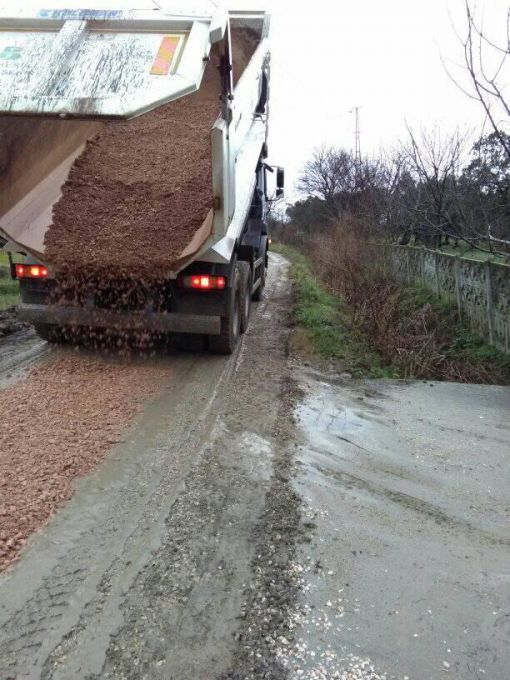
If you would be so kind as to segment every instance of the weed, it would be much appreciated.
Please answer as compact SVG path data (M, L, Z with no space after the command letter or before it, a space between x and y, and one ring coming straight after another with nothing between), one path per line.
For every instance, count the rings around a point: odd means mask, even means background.
M366 340L355 326L351 313L343 300L338 296L326 290L325 285L313 273L307 259L292 248L280 245L272 249L285 255L292 262L291 277L293 283L295 300L294 309L294 319L296 326L292 346L301 353L339 362L341 369L350 373L356 377L396 377L396 371L390 366L385 366L377 352L370 349Z
M367 249L362 238L357 236L355 223L333 227L330 232L313 235L304 245L307 258L295 255L290 248L283 252L293 260L293 277L297 291L296 320L307 329L318 354L342 359L369 375L390 375L394 377L416 378L497 384L510 384L510 357L489 345L468 331L460 322L458 312L452 301L438 297L423 287L402 285L393 278L382 254L378 258L377 249Z
M12 280L7 272L2 272L6 275L0 277L0 310L2 310L19 303L19 286L18 282Z

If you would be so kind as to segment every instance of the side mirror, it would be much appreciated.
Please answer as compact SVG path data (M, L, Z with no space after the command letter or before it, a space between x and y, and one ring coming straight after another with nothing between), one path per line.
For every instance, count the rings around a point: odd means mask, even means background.
M282 189L283 191L285 184L285 173L284 168L280 167L277 170L277 176L276 181L277 189Z
M284 195L285 177L285 172L283 168L279 167L277 170L276 187L277 185L276 193L276 197L279 198Z

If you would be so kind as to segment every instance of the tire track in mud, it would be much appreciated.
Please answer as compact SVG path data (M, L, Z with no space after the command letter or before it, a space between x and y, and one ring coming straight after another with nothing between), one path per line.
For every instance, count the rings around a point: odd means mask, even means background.
M229 670L221 676L222 680L257 680L264 677L273 680L285 680L288 676L288 669L281 654L282 640L286 645L293 636L293 621L298 610L302 584L296 558L298 544L309 541L309 534L314 524L302 521L302 499L293 488L292 480L295 475L294 418L294 406L303 394L296 382L288 375L283 378L281 386L281 403L273 433L276 443L273 461L273 473L269 490L266 495L264 511L253 532L255 554L251 566L253 579L244 592L244 600L240 616L243 622L236 634L237 644Z
M407 493L390 488L384 484L375 482L348 471L337 470L333 471L315 463L314 467L320 473L334 478L348 491L355 489L366 492L372 497L378 497L392 502L411 512L419 514L423 516L448 530L457 532L462 531L469 535L474 535L489 545L503 545L510 546L510 539L479 527L465 518L447 512L437 504Z
M124 625L113 638L100 677L120 679L209 677L236 678L261 678L271 668L271 678L284 678L286 672L277 657L278 638L289 631L291 612L295 612L300 585L292 566L297 541L305 539L307 529L301 523L301 500L292 487L294 456L294 405L300 394L287 366L288 307L283 303L289 294L286 289L282 300L274 290L270 302L266 299L259 307L257 317L264 320L248 336L233 364L228 391L218 409L220 414L211 442L186 480L185 488L166 521L166 536L160 549L140 576L122 607ZM259 378L256 391L250 390L254 375ZM253 655L260 659L253 668Z
M32 329L28 329L0 338L0 389L7 387L21 378L31 366L50 353L50 349L47 343L39 338Z
M216 357L183 357L175 359L176 373L172 385L138 427L131 440L114 452L83 484L74 500L54 520L13 573L0 580L0 650L0 677L66 679L71 677L152 678L226 677L233 663L243 663L240 642L248 619L239 618L252 597L262 603L264 584L259 580L257 556L277 550L282 563L291 564L295 541L306 536L300 522L300 498L291 490L294 444L291 436L293 399L299 396L290 377L286 354L290 293L283 259L273 256L266 297L254 310L251 327L236 356L227 361ZM278 667L274 648L264 648L269 667ZM290 588L277 565L273 574L282 589ZM292 531L292 540L283 546L278 536L283 531ZM299 590L291 589L285 597L291 609ZM280 635L281 621L275 620L269 625ZM264 643L253 635L251 646L257 649ZM282 599L283 626L288 612Z

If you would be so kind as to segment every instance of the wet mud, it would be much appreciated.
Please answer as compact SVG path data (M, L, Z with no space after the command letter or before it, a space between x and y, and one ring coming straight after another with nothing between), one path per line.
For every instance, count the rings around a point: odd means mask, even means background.
M78 481L75 495L29 543L18 563L0 577L0 676L9 678L150 680L229 679L314 680L429 680L437 678L506 680L508 665L508 517L509 389L484 386L394 382L358 382L314 371L288 356L290 293L285 260L272 254L265 299L254 307L251 325L234 356L228 358L186 353L168 356L171 374L166 388L95 470Z
M510 430L505 422L510 406L509 388L424 382L406 383L380 381L364 384L331 382L327 375L302 374L307 396L298 409L299 427L305 438L298 455L301 470L296 487L305 499L305 513L318 526L311 545L298 550L304 580L303 603L307 612L288 654L291 663L303 673L292 677L319 678L392 678L416 680L444 677L463 679L488 677L497 680L506 679L509 660L507 615L509 602L506 581L510 533L508 529L508 476L505 472L510 451Z

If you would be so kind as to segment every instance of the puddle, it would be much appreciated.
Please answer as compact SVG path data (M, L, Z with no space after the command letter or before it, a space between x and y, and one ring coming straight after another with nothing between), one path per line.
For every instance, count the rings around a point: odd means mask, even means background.
M376 678L420 680L447 676L461 680L483 677L506 680L510 660L507 579L510 530L508 459L510 454L510 435L499 426L509 416L510 388L422 383L375 382L373 388L334 385L306 378L304 401L295 412L303 442L298 452L299 472L296 487L306 502L304 517L316 525L312 544L302 546L298 559L302 566L303 615L296 623L296 671L291 677L314 678Z
M334 454L338 451L338 441L350 444L355 448L360 448L357 439L362 431L361 440L368 438L370 422L365 413L355 409L347 403L339 403L332 399L331 391L323 386L309 396L298 408L296 414L301 425L306 432L307 437L312 446L321 448ZM356 453L352 450L347 448L346 453Z

